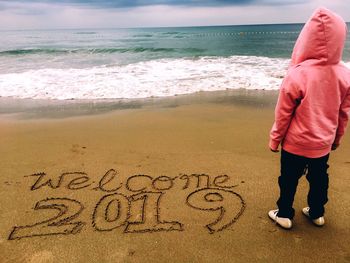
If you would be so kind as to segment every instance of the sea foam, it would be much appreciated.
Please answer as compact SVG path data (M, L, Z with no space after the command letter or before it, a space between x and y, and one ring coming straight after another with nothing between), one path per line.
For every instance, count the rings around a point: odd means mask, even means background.
M208 57L195 58L166 58L124 65L110 65L79 69L75 68L66 69L46 68L16 73L0 74L0 96L5 97L45 99L93 99L116 98L139 98L173 96L173 95L194 93L200 91L213 91L229 89L253 89L278 90L289 63L288 59L271 58L252 56Z

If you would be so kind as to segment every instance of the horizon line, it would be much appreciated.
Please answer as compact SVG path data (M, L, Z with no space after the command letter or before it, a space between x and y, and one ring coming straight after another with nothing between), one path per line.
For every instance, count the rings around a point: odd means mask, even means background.
M249 24L232 24L210 25L205 25L173 26L150 26L128 27L83 27L73 28L75 27L69 28L38 28L16 29L0 29L0 32L13 31L39 31L60 30L105 30L132 29L147 29L168 28L194 28L215 27L229 27L250 26L259 26L280 25L303 25L307 22L292 22L288 23L263 23L259 24L255 23ZM346 24L350 24L350 20L349 22L345 22Z
M256 26L277 25L298 25L305 24L305 22L298 23L294 23L292 22L290 23L265 23L259 24L255 23L251 24L229 24L209 25L205 25L173 26L150 26L128 27L81 27L73 28L75 27L69 28L38 28L16 29L0 29L0 32L9 31L29 31L44 30L42 31L51 30L75 30L106 29L145 29L166 28L186 28L207 27L225 27L246 26ZM350 22L346 22L346 23L350 23Z

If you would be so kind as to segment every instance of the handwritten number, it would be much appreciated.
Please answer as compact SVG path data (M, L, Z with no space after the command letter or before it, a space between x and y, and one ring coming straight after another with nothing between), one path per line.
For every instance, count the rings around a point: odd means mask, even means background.
M128 198L121 194L112 194L104 196L100 199L95 208L93 213L92 220L93 227L98 231L110 231L117 228L122 226L125 224L129 214L128 209L129 205Z
M129 217L128 223L124 233L146 232L167 231L183 231L183 224L175 221L167 222L169 221L162 221L160 217L160 203L161 199L164 194L161 192L145 192L134 195L130 197L130 206L134 202L142 200L141 205L141 220L132 222Z
M187 197L187 204L191 207L198 210L211 211L220 211L220 214L216 220L206 226L211 234L225 229L234 223L242 214L245 208L245 203L242 197L238 194L232 191L228 190L212 188L203 188L205 189L200 189L193 192Z
M60 235L76 234L81 231L85 224L84 222L80 221L72 222L80 215L84 208L82 204L78 201L73 199L65 198L47 198L36 203L34 210L40 210L53 209L58 211L57 215L49 219L33 224L34 225L18 226L14 227L8 238L10 240L20 239L22 238L39 236Z

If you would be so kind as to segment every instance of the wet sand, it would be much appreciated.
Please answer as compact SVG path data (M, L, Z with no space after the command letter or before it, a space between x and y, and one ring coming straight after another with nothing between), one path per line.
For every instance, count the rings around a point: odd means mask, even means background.
M227 91L169 98L132 101L72 102L21 101L0 99L0 196L0 262L350 262L349 186L350 182L350 136L347 132L340 148L331 154L329 201L326 207L326 225L321 228L315 227L301 214L300 209L306 205L307 184L305 178L301 179L295 201L296 213L293 230L287 231L279 228L267 218L267 211L275 207L278 190L279 155L268 151L268 134L273 121L273 109L277 94L273 92L255 91Z

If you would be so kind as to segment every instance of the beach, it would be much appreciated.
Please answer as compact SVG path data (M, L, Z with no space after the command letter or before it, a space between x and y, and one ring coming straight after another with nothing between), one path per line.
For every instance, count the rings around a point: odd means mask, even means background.
M313 226L300 211L306 204L308 186L305 177L301 179L295 199L296 214L293 228L289 231L281 229L268 218L267 212L276 207L275 203L278 197L279 155L268 150L269 133L274 117L274 108L278 93L274 91L252 90L230 90L217 92L201 92L190 95L140 100L80 101L27 101L1 98L0 119L0 175L0 262L350 262L350 231L349 212L350 137L348 131L340 146L330 157L330 177L329 202L326 206L326 225L321 228Z

